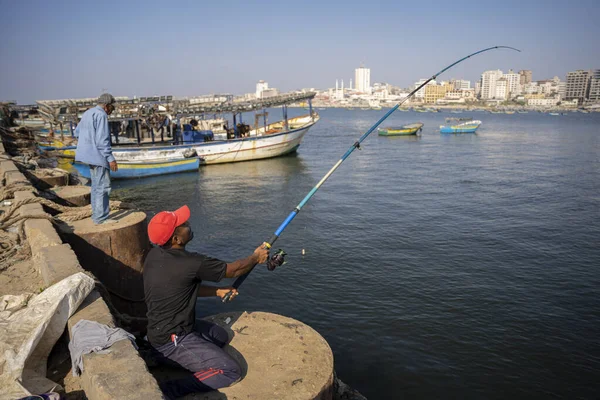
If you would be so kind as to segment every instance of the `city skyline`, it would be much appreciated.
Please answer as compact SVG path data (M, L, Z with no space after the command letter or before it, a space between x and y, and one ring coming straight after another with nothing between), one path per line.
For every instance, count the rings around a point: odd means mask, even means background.
M144 96L166 93L181 97L212 93L250 93L261 78L283 92L308 87L329 88L336 79L355 80L355 69L362 65L371 69L370 80L407 88L419 79L433 75L446 65L476 50L495 45L507 45L519 48L524 52L495 51L473 58L441 76L440 80L461 79L477 82L483 70L532 69L535 81L559 76L563 81L568 71L599 68L600 52L594 37L600 36L600 27L594 21L594 10L600 10L598 2L583 0L566 4L556 1L531 3L508 1L500 9L491 2L458 1L450 5L440 2L435 5L383 3L366 7L359 14L353 11L357 4L334 2L309 2L290 7L280 3L267 3L262 9L240 1L224 5L178 2L165 8L163 3L135 2L109 2L82 4L71 0L58 4L41 2L25 3L0 0L4 12L0 18L0 51L5 61L0 66L0 99L29 103L42 99L96 96L106 89L115 95Z

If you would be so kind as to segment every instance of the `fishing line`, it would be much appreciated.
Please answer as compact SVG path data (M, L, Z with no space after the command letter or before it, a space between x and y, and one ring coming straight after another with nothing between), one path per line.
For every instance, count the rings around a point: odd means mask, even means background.
M350 155L356 149L360 149L360 144L384 121L405 102L430 82L449 69L463 61L469 58L484 52L496 49L508 49L520 52L518 49L507 46L495 46L480 50L460 59L444 68L435 74L409 93L410 94L394 106L354 143L339 160L325 175L293 210L278 228L268 241L263 244L266 249L270 249L275 242L286 228L310 199L333 173ZM285 253L283 250L279 250L269 258L267 262L268 269L272 271L278 266L283 265ZM237 278L232 287L238 289L252 271L253 268L245 274ZM232 292L229 292L221 301L226 302L230 300Z

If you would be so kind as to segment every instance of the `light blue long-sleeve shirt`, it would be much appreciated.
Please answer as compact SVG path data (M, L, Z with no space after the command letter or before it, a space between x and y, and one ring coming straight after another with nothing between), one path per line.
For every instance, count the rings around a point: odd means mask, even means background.
M78 139L75 160L87 164L109 168L109 163L115 160L112 151L110 137L110 132L108 122L108 115L99 105L86 111L83 115L75 131L75 135Z

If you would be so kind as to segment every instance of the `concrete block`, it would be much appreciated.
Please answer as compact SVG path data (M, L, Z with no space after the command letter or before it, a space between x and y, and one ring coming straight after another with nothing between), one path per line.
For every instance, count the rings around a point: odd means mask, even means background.
M110 353L105 354L91 353L83 356L83 372L80 379L87 398L91 400L110 400L114 399L127 400L155 400L164 399L156 381L149 372L145 364L129 340L123 340L113 344L110 349ZM82 304L77 311L68 321L68 326L70 338L73 326L81 319L96 321L114 327L114 321L106 304L95 289Z
M75 254L68 244L47 247L43 247L36 252L32 253L34 264L42 276L45 284L49 286L75 273L83 271Z
M85 206L90 204L91 196L91 187L87 186L79 185L72 186L67 186L57 187L49 191L62 199L65 203L65 205Z
M98 291L94 289L88 296L68 321L69 334L74 325L82 319L93 321L104 324L111 327L116 327L115 322L107 305Z
M1 162L0 163L0 173L3 177L7 172L18 171L19 171L14 162L10 161L3 161Z
M44 189L48 189L57 186L64 186L68 185L69 174L65 171L57 169L40 168L32 171L33 176L40 181L36 181L36 185Z
M34 193L30 191L17 191L19 192L15 192L14 195L15 201L18 201L30 198L34 198L36 197Z
M33 204L27 204L20 207L19 210L20 215L25 216L32 216L30 217L37 216L45 217L49 215L43 210L43 209L40 203L35 203Z
M45 247L61 245L62 241L50 221L41 219L27 219L24 224L25 233L32 252L32 254L37 254L41 249Z
M6 180L6 185L17 182L26 182L28 181L24 175L21 172L17 171L9 171L5 173L4 172L4 177Z
M108 354L87 354L83 356L84 371L81 377L82 385L88 400L162 400L164 397L155 379L149 372L146 365L129 340L121 340L112 345Z
M280 315L262 312L244 312L234 311L204 318L219 325L227 331L232 340L223 349L236 359L242 369L243 379L235 385L212 392L202 394L202 400L239 399L260 399L333 400L334 372L333 354L327 342L318 332L302 322Z

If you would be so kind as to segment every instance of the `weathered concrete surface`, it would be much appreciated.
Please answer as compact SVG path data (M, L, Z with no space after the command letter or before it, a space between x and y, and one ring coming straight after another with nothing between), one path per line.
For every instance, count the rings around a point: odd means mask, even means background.
M62 241L50 221L39 219L29 219L24 222L24 227L28 243L29 243L32 253L38 253L42 248L47 247L61 245Z
M49 215L44 211L42 206L38 202L33 204L28 204L24 205L19 208L19 214L22 216L27 216L32 217L39 216L43 218ZM14 193L15 202L29 198L33 198L36 196L32 192L28 191L20 191Z
M164 398L155 379L148 371L146 366L129 340L122 340L112 345L108 354L91 353L83 356L84 370L80 378L87 398L91 400L156 400ZM73 326L81 319L96 321L114 327L114 321L105 303L95 289L82 304L74 315L68 320L68 328L70 337Z
M4 176L6 181L6 185L8 185L17 182L26 182L27 180L26 178L21 172L17 171L9 171L4 173Z
M71 245L85 269L92 272L104 285L111 294L113 304L120 312L137 317L144 317L147 309L144 300L142 272L144 258L151 247L147 235L146 213L130 210L111 211L110 218L118 221L116 223L95 225L90 218L66 224L59 225L61 237ZM138 326L129 328L141 333L145 327Z
M64 186L68 185L69 180L69 176L68 172L57 169L53 169L41 168L33 171L33 175L48 186L43 189L50 188L56 186Z
M91 196L91 188L88 186L78 185L73 186L65 186L57 187L48 191L53 193L62 199L66 201L66 205L81 206L85 206L90 204Z
M301 400L316 399L331 400L333 395L334 373L333 356L330 347L317 331L299 321L279 315L262 312L231 312L205 318L227 329L233 339L225 349L238 361L244 370L245 375L240 382L230 387L212 393L191 395L186 398L211 400L222 399L248 399L265 400L278 399ZM231 318L230 324L226 324L227 318Z
M0 175L4 177L7 172L19 171L18 170L18 169L14 163L15 162L9 161L3 161L1 162L0 163Z
M75 254L67 243L59 245L41 248L33 257L34 263L39 270L43 278L46 285L49 286L75 273L83 271Z
M148 370L130 341L121 341L111 346L111 354L91 354L84 356L85 370L81 377L87 399L94 400L124 399L129 400L164 399L155 380ZM45 219L27 219L25 223L25 233L31 249L34 264L43 278L45 285L49 286L74 273L82 271L77 257L68 244L63 244L52 223ZM110 311L98 292L94 290L69 320L68 325L69 331L81 318L95 321L114 327L114 321ZM1 161L0 174L5 175L7 184L18 181L26 181L25 176L19 172L13 162ZM29 204L21 207L18 211L20 215L48 216L40 204ZM15 191L15 201L35 197L31 191Z

